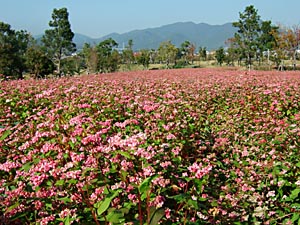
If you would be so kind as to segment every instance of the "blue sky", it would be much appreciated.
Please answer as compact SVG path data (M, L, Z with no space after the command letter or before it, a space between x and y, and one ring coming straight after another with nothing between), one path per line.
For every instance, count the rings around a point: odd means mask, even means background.
M84 34L93 37L100 37L108 34L114 32L122 33L136 29L141 29L160 26L176 22L182 22L191 21L196 23L223 24L229 22L237 21L239 17L239 12L243 12L246 6L250 5L254 5L263 20L270 20L276 24L280 23L287 26L300 25L300 0L209 0L207 1L201 0L101 0L0 0L0 21L10 24L14 30L25 29L34 35L43 34L45 29L49 29L48 24L51 19L51 15L54 8L68 7L69 17L73 32Z

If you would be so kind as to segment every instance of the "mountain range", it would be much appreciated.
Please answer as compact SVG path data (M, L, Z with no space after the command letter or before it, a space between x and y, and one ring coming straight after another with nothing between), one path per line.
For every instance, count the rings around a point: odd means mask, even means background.
M120 34L116 33L112 33L99 38L91 38L85 35L76 33L73 40L76 44L78 50L82 49L84 43L88 43L92 45L97 44L106 39L111 38L115 40L119 44L119 48L122 48L127 45L128 42L131 38L133 41L133 50L146 49L157 49L161 42L170 40L172 43L178 47L185 41L187 40L196 45L197 49L201 46L201 47L205 47L209 50L213 50L225 45L225 41L229 38L233 37L236 30L232 25L232 23L226 23L222 25L212 25L204 23L184 22L175 23L166 25L160 27L144 29L140 30L135 30L128 32Z

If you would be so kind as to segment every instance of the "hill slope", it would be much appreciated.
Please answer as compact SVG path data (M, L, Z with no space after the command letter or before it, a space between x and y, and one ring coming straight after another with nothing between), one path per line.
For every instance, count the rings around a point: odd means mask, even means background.
M118 43L120 48L121 48L128 43L128 40L132 39L134 46L133 45L134 50L143 49L157 49L160 43L164 41L170 40L174 44L179 47L183 42L187 40L195 44L198 49L201 46L205 47L209 50L216 49L220 47L225 45L224 43L228 38L233 37L236 30L231 23L227 23L222 25L210 25L205 23L201 23L197 24L192 22L180 22L172 24L166 25L160 27L144 29L140 30L135 30L121 34L116 33L112 33L99 38L91 38L85 35L80 34L76 33L74 39L78 50L82 49L84 43L97 44L102 41L109 38L113 39Z
M120 46L127 43L129 39L133 39L134 47L136 49L149 48L157 49L160 43L164 41L171 40L176 46L180 46L180 44L187 40L194 44L198 47L203 46L210 50L219 48L220 46L224 46L224 43L228 38L233 37L236 30L231 23L227 23L223 25L211 25L203 23L196 24L192 22L180 22L156 28L152 28L140 30L136 30L122 34L113 33L98 39L97 41L101 41L106 39L110 37L117 41Z

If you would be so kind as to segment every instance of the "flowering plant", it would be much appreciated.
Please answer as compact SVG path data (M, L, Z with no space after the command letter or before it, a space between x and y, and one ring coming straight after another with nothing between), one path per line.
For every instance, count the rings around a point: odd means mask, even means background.
M142 224L293 224L300 221L300 164L298 160L300 133L300 76L296 73L260 72L254 71L248 76L239 71L228 71L213 69L187 69L183 70L148 71L45 80L4 81L0 85L0 224Z

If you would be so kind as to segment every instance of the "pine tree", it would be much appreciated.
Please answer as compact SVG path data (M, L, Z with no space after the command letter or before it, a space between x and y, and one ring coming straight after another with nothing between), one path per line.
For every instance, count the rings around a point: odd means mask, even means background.
M76 51L76 46L73 42L74 33L72 32L70 23L68 18L69 14L66 8L59 9L54 9L52 15L52 19L49 23L49 25L52 29L45 30L45 34L42 39L45 48L48 55L53 61L57 68L57 73L61 76L61 62L63 58L69 56Z

